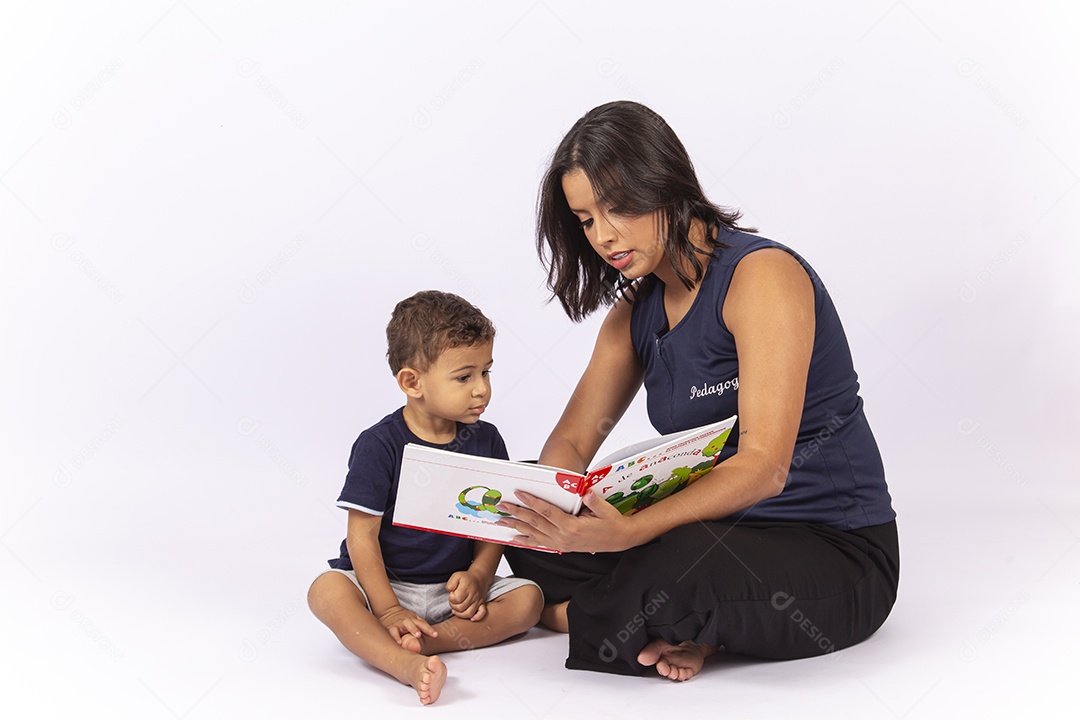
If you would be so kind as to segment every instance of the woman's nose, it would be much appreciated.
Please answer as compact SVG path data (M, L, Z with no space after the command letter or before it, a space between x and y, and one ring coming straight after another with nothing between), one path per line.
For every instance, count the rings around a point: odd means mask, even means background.
M617 235L613 226L603 215L594 219L597 243L601 245L605 245L612 242L616 239Z

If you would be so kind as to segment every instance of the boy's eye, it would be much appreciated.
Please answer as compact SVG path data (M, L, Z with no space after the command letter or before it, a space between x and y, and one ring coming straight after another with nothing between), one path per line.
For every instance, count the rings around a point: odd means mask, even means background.
M459 382L463 383L468 381L470 377L470 375L464 375L457 378L458 382Z
M488 377L490 375L491 371L489 370L483 370L482 372L482 376L484 377Z

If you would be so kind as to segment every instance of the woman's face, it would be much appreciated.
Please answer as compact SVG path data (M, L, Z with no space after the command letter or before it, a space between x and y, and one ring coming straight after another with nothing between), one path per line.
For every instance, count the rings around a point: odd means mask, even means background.
M585 235L593 249L609 264L629 280L643 277L655 271L666 258L661 237L661 219L659 211L639 216L628 216L612 213L611 208L599 206L591 184L586 174L579 168L563 175L561 183L568 205L580 222Z

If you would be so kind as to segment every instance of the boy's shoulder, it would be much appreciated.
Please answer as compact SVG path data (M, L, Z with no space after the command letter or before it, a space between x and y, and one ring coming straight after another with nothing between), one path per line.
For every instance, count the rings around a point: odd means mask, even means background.
M374 424L362 431L354 442L352 447L351 456L355 457L362 448L370 451L375 448L382 448L386 451L400 453L404 446L409 441L407 427L404 422L402 408L398 408Z
M359 437L362 438L366 436L383 438L398 435L406 428L403 416L403 408L399 408L384 417L376 423L367 428L361 432Z

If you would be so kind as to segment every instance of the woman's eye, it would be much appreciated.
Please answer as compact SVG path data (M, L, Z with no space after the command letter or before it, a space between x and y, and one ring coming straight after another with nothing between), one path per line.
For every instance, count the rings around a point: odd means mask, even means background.
M580 222L579 225L583 230L591 227L593 222L591 218Z

